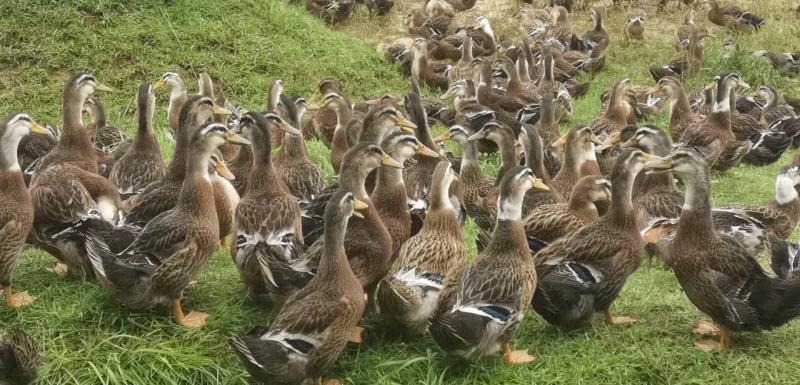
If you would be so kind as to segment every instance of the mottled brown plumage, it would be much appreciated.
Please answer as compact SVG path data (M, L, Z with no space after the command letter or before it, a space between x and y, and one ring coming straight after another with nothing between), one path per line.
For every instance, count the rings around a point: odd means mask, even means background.
M111 182L118 186L121 195L126 198L137 194L148 185L163 178L166 173L164 162L153 126L153 116L155 108L155 98L152 87L149 83L141 84L138 90L136 115L137 125L137 133L129 150L116 162L111 170L110 177Z

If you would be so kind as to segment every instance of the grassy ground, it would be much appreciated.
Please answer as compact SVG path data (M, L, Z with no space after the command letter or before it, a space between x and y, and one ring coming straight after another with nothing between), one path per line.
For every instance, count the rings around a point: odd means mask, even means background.
M273 0L259 1L207 0L141 1L83 0L61 1L5 0L0 7L0 104L5 112L25 110L41 121L59 121L59 94L63 79L74 70L87 70L118 91L105 95L112 124L132 130L134 89L138 82L153 81L165 70L178 70L192 84L196 72L209 71L227 96L235 102L254 109L263 104L266 86L272 77L284 78L289 93L309 94L318 80L328 75L342 79L350 97L405 91L407 83L380 59L373 46L329 30L305 14L302 9L280 6ZM615 306L616 312L640 319L633 327L613 328L600 325L586 332L563 334L549 327L531 312L514 343L530 349L539 359L528 367L508 368L493 360L468 366L447 361L428 337L405 342L371 321L364 346L350 346L332 373L346 384L710 384L795 384L800 372L795 359L800 353L796 343L800 328L797 323L763 335L746 335L736 338L734 350L709 356L694 348L691 326L704 317L685 298L673 276L661 267L644 265L632 278ZM247 384L247 376L225 342L229 337L270 321L272 310L259 307L244 298L244 289L226 252L219 252L199 276L199 284L187 290L186 306L211 314L208 327L196 332L183 331L163 313L132 313L111 303L105 291L95 282L62 281L44 270L54 260L40 251L28 249L16 275L17 286L39 297L34 306L16 311L0 305L0 329L20 325L37 339L45 356L38 384ZM793 4L785 1L740 2L769 19L769 25L757 35L738 38L738 49L729 60L722 57L721 41L729 37L721 30L707 46L706 64L700 76L687 82L693 88L724 70L737 70L751 85L772 84L796 97L797 80L782 79L764 63L749 56L755 49L793 50L800 33L795 15L787 12ZM650 84L646 66L663 63L672 53L668 42L680 17L674 10L659 15L649 8L647 44L623 43L620 32L624 11L609 11L607 25L614 39L605 72L593 78L591 94L577 102L573 124L586 122L596 116L600 92L616 79L625 76L640 84ZM764 203L770 199L779 164L763 169L740 167L714 180L714 203ZM374 43L389 41L403 32L396 19L367 20L366 11L358 10L353 20L338 29ZM501 36L513 36L503 0L482 0L476 13L492 6L491 19L501 26ZM328 157L321 144L310 142L311 153L321 162ZM578 32L589 28L585 10L573 18ZM165 114L159 108L157 128L166 128ZM410 6L403 1L394 17L404 14ZM162 139L164 152L171 154L171 143ZM496 158L487 158L487 170L496 164ZM166 106L166 95L159 96L159 105ZM652 122L664 126L666 115ZM380 36L382 26L393 32ZM469 23L474 14L459 19Z

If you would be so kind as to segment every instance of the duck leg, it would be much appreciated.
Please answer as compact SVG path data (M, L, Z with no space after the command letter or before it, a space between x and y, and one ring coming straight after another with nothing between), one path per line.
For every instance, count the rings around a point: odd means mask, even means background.
M5 285L3 289L6 301L7 306L13 308L19 308L27 306L32 304L37 299L32 296L26 291L14 294L12 289L10 285Z
M357 326L353 326L351 330L351 334L348 340L349 342L357 344L361 344L363 341L363 333L365 329L361 327Z
M208 314L200 312L192 311L185 316L181 306L181 299L177 299L173 301L173 311L176 322L180 325L186 328L193 329L200 328L205 325L208 317Z
M696 342L695 346L704 351L708 353L720 352L729 348L732 342L730 333L729 329L723 326L718 326L717 328L720 338L719 342L712 339L707 339ZM700 327L694 330L697 331Z
M535 357L529 355L528 350L520 350L512 351L509 343L507 342L502 344L504 362L508 365L523 365L531 363L535 360Z
M621 316L622 317L616 317L611 314L610 308L607 308L604 312L607 325L630 325L638 321L634 318Z
M53 273L62 278L66 278L69 273L69 269L68 266L62 263L57 263L57 264L49 268L47 268L47 270Z

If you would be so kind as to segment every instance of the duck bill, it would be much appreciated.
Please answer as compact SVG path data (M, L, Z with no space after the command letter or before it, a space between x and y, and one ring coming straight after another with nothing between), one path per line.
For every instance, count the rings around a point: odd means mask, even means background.
M670 158L659 158L646 161L645 166L646 171L647 169L647 174L654 175L662 174L666 173L671 172L673 168L672 159Z
M251 142L242 136L230 131L225 135L225 140L230 143L234 144L245 145L249 145L252 143Z
M483 131L480 131L472 135L467 138L468 141L475 141L479 140L484 139L484 136Z
M541 179L534 177L532 177L532 182L533 188L542 191L550 191L550 189Z
M401 116L397 116L395 119L395 123L400 127L402 131L409 133L413 133L416 131L414 131L417 127L417 125L405 118Z
M217 115L231 115L232 113L231 111L215 104L213 106L213 113Z
M638 148L639 144L639 143L638 139L634 136L627 141L622 144L621 146L623 149L626 148Z
M35 122L32 122L30 131L31 133L32 134L50 136L54 134L51 131L46 128Z
M434 138L433 141L439 143L444 142L451 139L452 135L448 132L445 133Z
M229 169L224 161L221 160L216 163L215 171L222 177L228 180L233 180L235 179L235 175Z
M153 90L158 90L165 87L166 85L166 81L163 79L159 79L155 84L153 88Z
M279 129L289 134L298 136L302 133L300 131L289 124L285 122L283 122L279 125Z
M416 153L417 155L424 156L432 158L439 158L439 154L430 148L420 143L417 148Z
M354 198L354 207L353 216L355 216L359 218L364 219L364 215L360 212L357 210L366 210L369 206L367 203L363 201L356 198Z
M382 161L382 165L389 167L401 169L405 168L404 167L401 163L389 156L388 154L384 153L383 156Z
M669 233L672 227L669 225L660 225L654 227L643 230L641 235L643 240L648 244L655 244L662 240L665 235Z
M567 137L566 135L562 135L558 140L554 141L551 145L551 147L556 148L561 147L565 145L567 141Z
M97 91L110 92L114 91L111 88L101 83L96 83L95 86L95 90Z
M604 143L598 144L598 150L602 152L612 147L621 142L622 137L621 136L621 132L616 132L610 139Z

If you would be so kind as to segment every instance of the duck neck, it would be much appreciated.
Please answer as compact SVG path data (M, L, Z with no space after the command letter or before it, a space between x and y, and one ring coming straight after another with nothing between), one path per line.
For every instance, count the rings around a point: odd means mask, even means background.
M216 221L215 204L211 179L209 172L210 151L194 151L190 156L186 163L185 178L181 190L177 206L181 210L191 213L194 216L200 216L211 213Z
M82 121L82 107L86 97L77 90L70 87L65 87L62 103L62 109L64 128L59 142L69 146L77 146L82 148L84 154L90 152L94 154L89 136L85 126Z
M498 173L498 181L501 180L506 171L514 167L518 164L518 160L516 152L512 138L504 134L497 144L499 148L501 155L501 168Z
M463 183L468 184L478 179L482 172L480 164L477 159L477 155L478 151L474 142L464 140L459 143L462 154L462 161L461 161L459 174Z
M382 217L389 215L396 215L410 218L408 207L408 199L402 173L402 169L386 166L380 166L377 171L377 181L372 195L376 208ZM405 160L397 160L402 162Z
M670 123L672 128L674 128L693 113L692 112L687 96L681 86L670 99Z
M636 219L633 211L632 196L632 192L634 181L638 173L627 171L620 173L620 175L612 181L612 204L608 214L612 223L619 228L624 229L637 229Z
M90 111L90 115L95 126L95 130L97 131L106 127L107 123L106 112L104 104L97 98L93 98L92 101L93 105Z
M592 221L598 217L598 212L594 203L586 191L579 191L573 188L568 205L569 209L572 211L586 223Z
M682 240L693 239L700 241L704 241L713 236L713 220L711 211L710 192L710 188L705 170L698 170L698 174L684 180L686 187L685 201L680 218L680 224L677 233L677 237Z
M598 13L596 13L596 17L594 19L594 31L597 32L603 32L604 30L604 24L602 14Z
M300 135L286 134L278 152L279 156L286 157L297 160L309 160L308 152L301 134Z
M20 167L17 153L19 144L22 139L22 135L16 135L13 133L7 133L2 137L0 137L0 144L3 148L0 148L0 172L16 172L20 171Z
M133 141L133 148L140 150L154 150L160 153L157 141L154 134L153 123L153 108L149 108L152 106L144 105L146 106L139 106L136 113L137 125L137 134Z
M516 66L510 65L504 65L502 68L508 77L507 92L513 94L518 94L521 90L522 85L521 84L520 75L517 70Z
M474 59L472 48L472 38L467 37L463 43L461 49L461 63L467 65L471 63Z
M326 221L324 227L324 254L320 261L317 276L320 278L316 281L327 282L337 282L343 274L349 275L353 275L351 268L346 255L344 246L345 234L345 230L347 226L347 219L336 218L339 220L330 221Z
M342 170L341 181L342 188L353 193L354 196L359 199L368 199L369 196L366 190L365 183L367 177L372 170L373 169L363 169L359 167L347 167Z
M496 221L492 239L487 248L486 253L505 256L519 256L526 253L515 252L515 251L528 250L527 240L524 229L520 220L521 216L522 198L520 197L519 202L508 206L517 206L512 208L508 207L501 207L500 199L498 203L498 216Z
M517 65L516 70L520 77L520 81L526 83L530 83L531 81L529 69L527 60L525 56L520 56L515 64Z
M554 81L554 66L552 54L548 53L544 55L543 62L543 68L544 68L542 76L542 82L550 82Z

